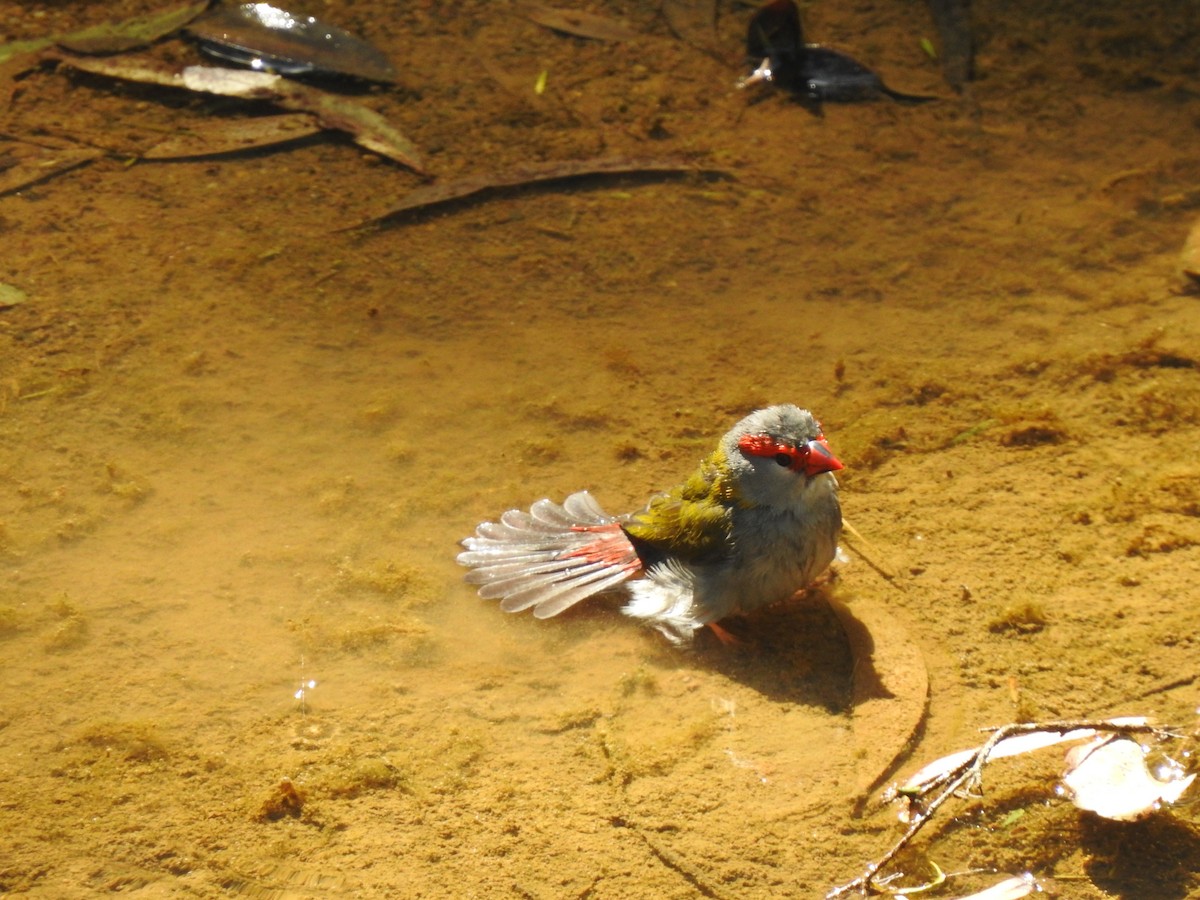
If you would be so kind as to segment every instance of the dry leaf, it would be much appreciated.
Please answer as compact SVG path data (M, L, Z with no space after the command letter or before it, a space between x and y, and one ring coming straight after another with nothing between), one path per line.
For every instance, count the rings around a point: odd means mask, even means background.
M623 157L593 159L558 161L518 165L504 172L478 175L418 188L410 192L388 210L366 219L354 227L358 227L405 213L419 211L490 192L586 177L629 174L661 174L668 175L692 172L716 172L679 160L648 160Z
M209 6L208 0L202 0L187 6L135 18L116 23L107 23L86 28L63 35L56 35L19 41L0 46L0 63L22 54L31 54L56 43L69 50L86 53L116 53L147 45L181 28L200 14Z
M185 67L180 74L182 85L189 90L247 99L273 99L284 84L283 77L275 73L201 65Z
M1061 780L1075 806L1106 818L1121 821L1135 820L1153 812L1165 803L1174 803L1188 789L1196 777L1194 773L1185 777L1178 768L1168 780L1161 780L1149 771L1145 763L1145 753L1138 742L1126 737L1102 736L1084 745L1072 748L1067 755L1067 771Z
M1066 732L1039 731L1008 737L996 744L989 754L989 761L1019 755L1062 743L1082 740L1095 737L1096 733L1093 729L1077 729ZM908 795L921 793L925 787L954 771L978 754L978 747L955 752L939 758L924 766L889 793L893 794ZM1107 720L1111 725L1145 725L1149 721L1146 717L1128 716Z
M1019 876L1013 876L982 891L969 895L953 898L953 900L1017 900L1041 889L1034 877L1029 872Z
M918 644L892 610L885 604L861 596L851 606L832 598L829 602L847 637L854 662L851 726L852 749L858 771L854 815L861 815L872 791L892 773L911 747L924 723L928 705L929 681L927 668Z
M64 148L36 147L29 145L20 145L22 149L14 163L0 171L0 195L12 193L77 168L103 156L105 151L97 148L77 146Z
M220 155L262 148L303 138L319 133L324 129L309 115L304 113L287 113L253 118L223 119L198 123L153 146L141 154L144 159L166 159Z
M72 51L93 54L119 53L145 46L182 28L202 13L209 5L208 0L203 0L183 7L133 18L117 23L107 23L83 29L54 39L58 45Z
M574 10L567 10L543 6L533 6L526 11L527 17L537 24L573 36L604 41L617 42L636 39L641 36L639 32L622 22L600 15Z
M27 294L20 289L12 285L5 283L0 283L0 310L4 310L24 303L28 298Z
M269 102L282 108L313 115L323 127L347 132L360 145L397 162L421 174L425 172L419 153L410 141L376 112L353 101L270 73L202 66L190 66L179 72L154 60L146 59L111 60L57 53L54 58L70 67L104 76L200 92Z

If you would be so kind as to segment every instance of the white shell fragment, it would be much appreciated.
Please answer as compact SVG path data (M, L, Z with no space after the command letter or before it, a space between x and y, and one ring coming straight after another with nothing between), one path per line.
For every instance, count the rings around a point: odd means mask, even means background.
M1048 731L1038 731L1011 736L997 743L989 755L989 761L1019 755L1062 743L1082 740L1095 737L1096 733L1093 729L1077 729L1063 733ZM903 783L887 793L886 799L899 795L919 794L929 785L942 778L973 758L978 752L978 748L972 748L947 755L927 764ZM1112 725L1144 725L1149 721L1147 717L1127 716L1106 720Z
M282 81L281 76L272 73L248 70L239 70L206 66L187 66L182 71L183 85L189 90L216 94L225 96L253 98L261 92L275 89Z
M955 898L953 900L1019 900L1036 891L1040 892L1041 888L1031 873L1025 873L1021 875L1011 877L979 892Z
M1072 749L1066 755L1067 770L1061 781L1073 804L1108 819L1128 821L1150 814L1165 804L1174 803L1192 784L1196 774L1184 776L1181 769L1167 769L1168 779L1161 780L1149 771L1145 763L1145 754L1139 743L1127 737L1104 736Z

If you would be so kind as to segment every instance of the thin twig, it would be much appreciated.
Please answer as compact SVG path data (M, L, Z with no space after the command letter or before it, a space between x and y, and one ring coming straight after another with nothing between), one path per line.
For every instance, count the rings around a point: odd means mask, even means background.
M1151 734L1163 739L1173 736L1172 730L1145 723L1117 723L1107 720L1084 720L1037 723L1013 723L983 730L991 732L989 738L964 761L933 779L914 793L904 793L913 811L909 826L897 841L882 856L868 864L858 877L829 891L825 900L832 900L856 890L865 895L889 893L887 888L877 883L876 877L915 837L944 803L964 789L976 789L981 782L983 769L996 746L1008 737L1036 733L1064 734L1071 731L1082 730L1120 735ZM939 792L927 803L924 798L935 791Z
M722 895L700 878L684 860L676 854L664 848L660 847L643 832L639 830L638 834L643 840L654 857L667 868L678 874L703 896L715 900L721 900Z

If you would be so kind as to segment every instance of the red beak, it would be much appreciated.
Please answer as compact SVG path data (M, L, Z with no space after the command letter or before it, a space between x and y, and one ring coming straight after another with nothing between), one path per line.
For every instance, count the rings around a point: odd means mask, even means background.
M826 472L836 471L844 468L843 463L834 455L825 438L821 436L807 443L806 447L808 451L804 466L805 474L810 477Z

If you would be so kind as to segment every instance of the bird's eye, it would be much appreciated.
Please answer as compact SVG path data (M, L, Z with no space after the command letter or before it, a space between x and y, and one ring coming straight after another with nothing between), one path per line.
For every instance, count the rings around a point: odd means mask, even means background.
M789 467L792 465L793 461L792 457L788 454L784 453L777 453L774 457L775 462L782 467Z

